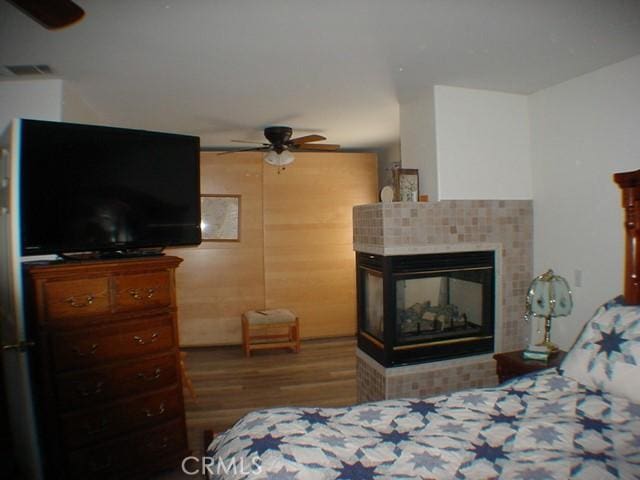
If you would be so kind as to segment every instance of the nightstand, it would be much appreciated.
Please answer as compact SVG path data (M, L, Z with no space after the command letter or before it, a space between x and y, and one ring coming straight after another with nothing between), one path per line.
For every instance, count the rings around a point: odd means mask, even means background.
M530 360L525 360L522 356L523 350L509 352L496 354L492 357L496 360L496 372L501 383L518 376L537 371L559 366L567 352L560 350L551 356L547 362Z

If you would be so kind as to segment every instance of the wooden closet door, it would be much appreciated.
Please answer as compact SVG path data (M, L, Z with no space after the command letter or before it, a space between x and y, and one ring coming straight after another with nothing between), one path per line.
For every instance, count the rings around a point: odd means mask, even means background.
M264 184L263 200L265 287L266 308L290 308L298 314L301 322L301 335L305 338L354 335L356 331L356 302L352 215L353 206L377 202L377 160L375 154L361 153L295 153L295 163L281 171L268 165L263 166Z
M240 316L244 311L264 307L263 234L262 205L262 152L244 152L219 155L215 152L201 152L201 195L241 195L240 228L240 241L203 241L198 247L172 248L172 252L185 260L181 268L177 270L177 294L180 311L179 327L181 345L186 346L238 344L241 338Z

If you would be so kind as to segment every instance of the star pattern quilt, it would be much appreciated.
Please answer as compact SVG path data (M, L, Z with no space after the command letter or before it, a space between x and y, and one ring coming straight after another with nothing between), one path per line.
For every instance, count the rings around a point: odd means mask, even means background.
M640 306L624 306L621 298L616 298L599 308L583 330L575 344L564 360L561 367L563 374L594 390L606 391L629 399L640 404Z
M215 438L208 451L210 479L332 480L337 479L479 479L497 478L525 480L568 479L640 479L640 405L604 392L590 390L552 369L521 377L499 387L463 391L425 399L386 400L344 408L283 408L258 411L248 414L231 429Z

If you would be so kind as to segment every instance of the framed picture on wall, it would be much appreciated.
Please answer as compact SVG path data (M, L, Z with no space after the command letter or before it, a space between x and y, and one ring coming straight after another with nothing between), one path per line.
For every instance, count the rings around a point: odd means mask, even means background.
M201 196L201 219L202 241L240 241L240 217L241 195L226 195L206 194Z
M417 202L419 197L419 184L418 169L408 169L398 168L393 170L394 182L394 201L409 202Z

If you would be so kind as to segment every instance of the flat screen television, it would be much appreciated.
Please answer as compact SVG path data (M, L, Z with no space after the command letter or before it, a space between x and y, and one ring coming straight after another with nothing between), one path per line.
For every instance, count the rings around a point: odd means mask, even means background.
M23 255L57 254L61 255L77 252L94 252L99 256L114 256L158 251L167 246L200 244L200 213L199 138L194 136L99 126L23 119L19 121L19 150L20 220Z

